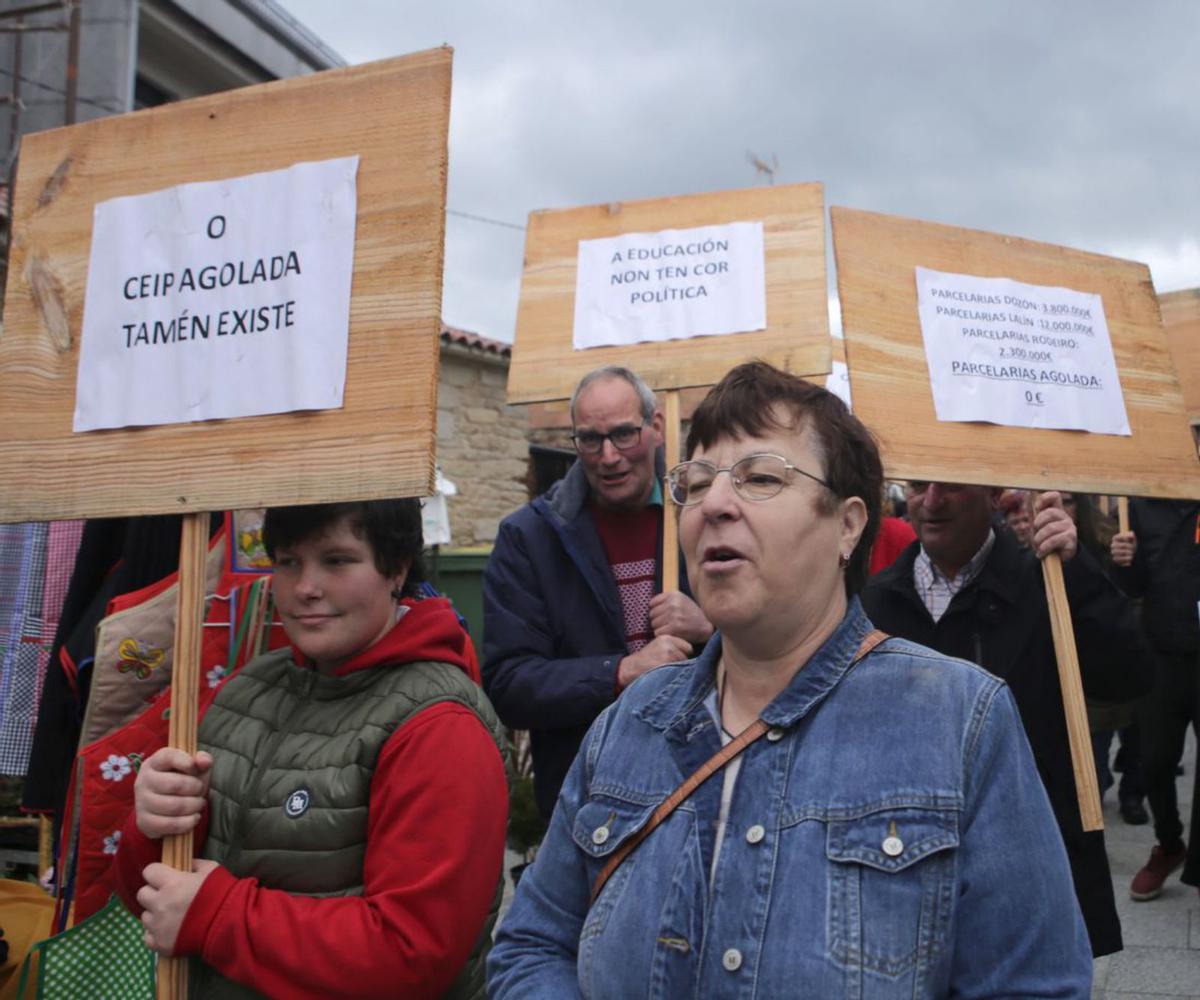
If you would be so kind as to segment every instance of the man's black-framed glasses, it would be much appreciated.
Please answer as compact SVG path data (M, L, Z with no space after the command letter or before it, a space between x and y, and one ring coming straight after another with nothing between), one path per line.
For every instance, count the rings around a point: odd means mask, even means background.
M684 462L672 468L667 475L668 492L673 502L683 508L702 502L719 474L728 471L735 491L744 499L757 502L767 500L779 494L791 482L791 473L797 473L830 489L826 481L793 465L782 456L766 453L757 453L745 457L730 466L718 467L709 462L701 460Z
M634 448L640 443L641 435L645 422L641 425L621 424L605 433L588 430L579 431L572 434L571 438L577 451L583 454L598 454L603 450L604 442L609 439L617 450L624 451Z

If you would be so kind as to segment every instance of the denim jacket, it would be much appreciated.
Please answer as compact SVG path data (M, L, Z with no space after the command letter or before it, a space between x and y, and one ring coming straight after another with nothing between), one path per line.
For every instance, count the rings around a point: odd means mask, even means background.
M1002 682L976 667L893 637L853 666L852 657L871 625L855 598L840 626L760 716L773 728L744 752L713 879L710 875L722 781L709 779L629 856L590 905L590 886L606 860L682 780L720 749L719 733L704 700L712 688L722 646L717 635L696 660L648 673L594 722L567 777L537 861L524 875L488 962L490 997L694 998L1088 997L1092 960L1064 849L1011 697Z

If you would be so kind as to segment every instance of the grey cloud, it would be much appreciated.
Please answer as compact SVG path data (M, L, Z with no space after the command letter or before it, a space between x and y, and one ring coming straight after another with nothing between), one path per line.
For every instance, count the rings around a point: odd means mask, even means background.
M367 61L448 42L456 48L449 201L453 208L522 224L530 210L748 186L758 182L745 151L778 156L780 182L823 180L827 201L1113 253L1136 247L1176 286L1200 284L1192 266L1200 206L1200 66L1193 49L1200 32L1200 5L1189 0L1136 5L1107 0L989 4L937 2L643 3L572 4L548 0L495 4L396 5L379 0L334 5L311 0L287 0L285 6L352 62ZM494 337L511 337L524 244L519 232L452 219L447 228L446 320Z

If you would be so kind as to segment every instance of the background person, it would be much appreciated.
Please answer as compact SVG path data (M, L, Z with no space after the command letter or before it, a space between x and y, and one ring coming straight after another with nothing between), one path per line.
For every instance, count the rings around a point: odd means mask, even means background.
M1033 498L1027 490L1006 489L1002 492L1000 500L1000 509L1003 515L1005 525L1023 548L1031 548L1033 537Z
M908 486L910 517L919 539L888 569L874 577L862 595L865 609L880 629L978 664L1010 685L1070 859L1075 886L1095 956L1120 950L1122 943L1103 831L1083 832L1079 809L1042 570L1036 556L1060 553L1085 695L1105 701L1125 701L1144 694L1150 679L1139 666L1149 656L1129 603L1086 551L1077 551L1077 531L1055 492L1039 496L1033 526L1033 551L1021 547L1012 533L992 529L992 515L1001 490L983 486L913 481Z
M1194 764L1190 846L1186 843L1175 791L1176 767L1182 755L1188 724L1200 732L1200 501L1133 498L1129 504L1130 532L1114 535L1110 547L1119 583L1131 594L1142 597L1142 624L1154 650L1158 667L1152 692L1139 708L1143 783L1153 820L1157 842L1147 862L1130 883L1130 896L1140 902L1158 897L1169 874L1183 866L1181 879L1186 884L1200 887L1200 774Z
M162 955L193 956L192 996L381 997L483 997L483 959L498 905L507 808L502 729L470 671L469 641L446 599L413 600L421 573L421 512L415 499L271 509L263 522L264 542L274 564L273 594L291 646L253 659L223 685L200 723L197 755L166 747L146 759L135 782L136 812L125 825L116 862L121 898L144 922L147 944ZM195 830L198 860L190 873L159 864L162 836Z
M630 370L612 365L583 376L569 405L578 458L563 480L503 521L483 577L485 625L484 685L503 722L512 728L530 730L535 795L542 817L549 818L565 775L590 723L623 689L647 671L687 657L712 634L712 627L685 591L662 594L662 469L663 417L652 391Z
M1118 790L1119 811L1124 821L1131 825L1145 825L1149 819L1143 800L1144 794L1140 773L1139 732L1135 719L1137 701L1107 702L1087 699L1087 710L1101 798L1114 781L1109 765L1109 753L1114 732L1120 733L1120 746L1114 766L1121 774ZM1090 495L1065 492L1061 494L1063 507L1076 523L1079 544L1088 551L1111 577L1113 565L1110 554L1111 539L1116 532L1115 518L1101 514ZM1131 669L1154 670L1152 664L1131 664Z
M1087 997L1092 964L1060 837L1008 690L975 666L890 638L855 663L872 628L853 594L862 586L879 517L882 469L872 437L835 395L760 362L734 368L693 414L685 462L670 473L688 574L703 612L720 629L697 660L646 674L596 721L570 770L539 857L522 879L487 966L494 998L948 996ZM590 902L592 884L608 861L682 781L742 732L763 735L703 784L626 858Z

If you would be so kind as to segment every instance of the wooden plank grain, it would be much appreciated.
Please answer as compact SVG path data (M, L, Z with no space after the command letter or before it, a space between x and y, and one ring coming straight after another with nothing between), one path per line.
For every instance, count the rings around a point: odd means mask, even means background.
M823 193L820 184L799 184L534 212L529 217L522 287L508 388L509 403L529 403L568 398L578 380L591 369L612 363L632 368L655 389L677 389L715 384L734 365L758 356L797 374L824 374L830 370L827 291L825 278ZM575 350L572 345L578 241L611 237L623 234L724 224L741 221L763 221L768 328L759 331L665 342Z
M1159 295L1159 302L1169 349L1180 384L1188 417L1193 424L1200 424L1200 288L1194 288Z
M396 59L247 88L25 137L14 194L13 239L0 362L0 521L195 511L343 499L422 495L432 490L439 346L451 53L445 48ZM351 154L360 156L346 383L342 409L74 434L71 426L94 205L102 201L190 182L215 180ZM50 321L59 306L66 318L66 341ZM154 391L154 387L130 386L130 392Z

